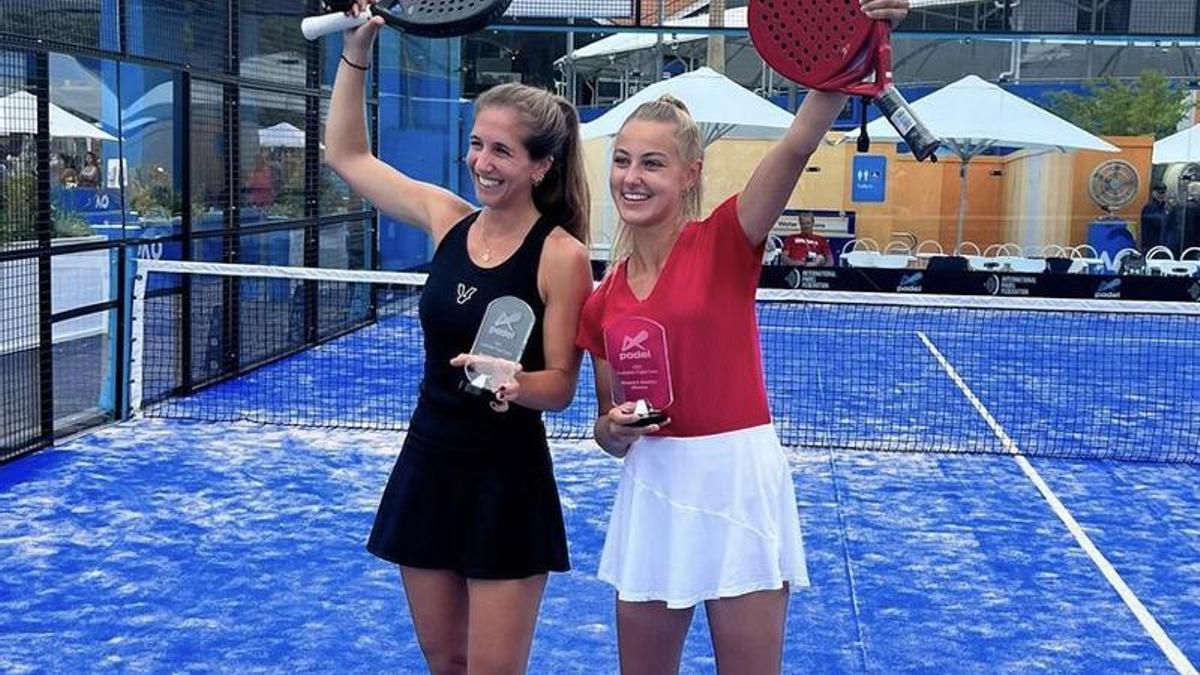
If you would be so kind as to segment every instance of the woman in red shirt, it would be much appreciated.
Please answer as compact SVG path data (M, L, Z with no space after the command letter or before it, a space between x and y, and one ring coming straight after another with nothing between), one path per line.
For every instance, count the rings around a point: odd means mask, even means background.
M669 97L641 105L626 121L614 143L610 189L623 224L615 245L617 264L584 305L577 343L593 355L599 411L593 436L605 451L625 461L601 560L598 576L616 587L620 661L622 674L676 672L695 604L705 602L719 671L779 673L789 586L809 584L790 470L771 421L763 378L754 299L765 239L784 208L806 164L846 103L845 95L809 92L785 137L762 160L742 192L724 201L706 218L698 221L703 153L698 127L681 102ZM865 0L862 8L873 18L900 20L907 14L908 0ZM669 419L642 425L637 398L650 400Z

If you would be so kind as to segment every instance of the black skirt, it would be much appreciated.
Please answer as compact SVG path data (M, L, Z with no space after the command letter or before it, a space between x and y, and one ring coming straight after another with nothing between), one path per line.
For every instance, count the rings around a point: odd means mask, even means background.
M453 571L469 579L514 579L569 569L566 535L552 463L544 433L492 434L485 444L448 446L410 429L383 494L367 547L377 557L405 566Z

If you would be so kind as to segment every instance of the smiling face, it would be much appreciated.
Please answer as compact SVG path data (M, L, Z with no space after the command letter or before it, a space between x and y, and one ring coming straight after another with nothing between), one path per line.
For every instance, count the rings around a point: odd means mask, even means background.
M675 136L676 126L670 123L636 119L626 123L615 140L610 178L610 190L621 219L631 227L674 226L682 218L685 193L694 186L700 175L701 161L689 162L681 156Z
M552 160L548 158L537 160L531 158L524 144L526 130L515 110L503 107L487 107L478 111L470 137L470 145L466 160L473 179L477 198L483 205L495 208L514 205L532 199L532 187L535 177L544 176Z

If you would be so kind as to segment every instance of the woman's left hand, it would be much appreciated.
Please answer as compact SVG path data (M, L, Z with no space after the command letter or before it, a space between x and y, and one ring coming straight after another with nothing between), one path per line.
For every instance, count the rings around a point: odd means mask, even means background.
M894 30L909 13L910 5L909 0L860 0L862 10L872 19L889 21Z
M519 394L520 386L516 376L522 370L522 366L516 362L489 356L463 353L450 360L452 366L467 368L470 373L481 375L485 377L486 381L481 388L487 389L493 392L500 403L504 403L516 400Z

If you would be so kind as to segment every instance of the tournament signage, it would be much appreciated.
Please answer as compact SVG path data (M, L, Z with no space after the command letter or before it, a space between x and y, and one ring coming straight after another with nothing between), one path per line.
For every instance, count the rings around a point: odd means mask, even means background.
M759 287L859 292L954 295L987 295L1009 297L1070 298L1151 301L1200 302L1200 279L1184 277L1094 275L1088 274L1041 274L999 273L975 271L934 271L911 269L831 268L816 269L769 266L762 269Z

